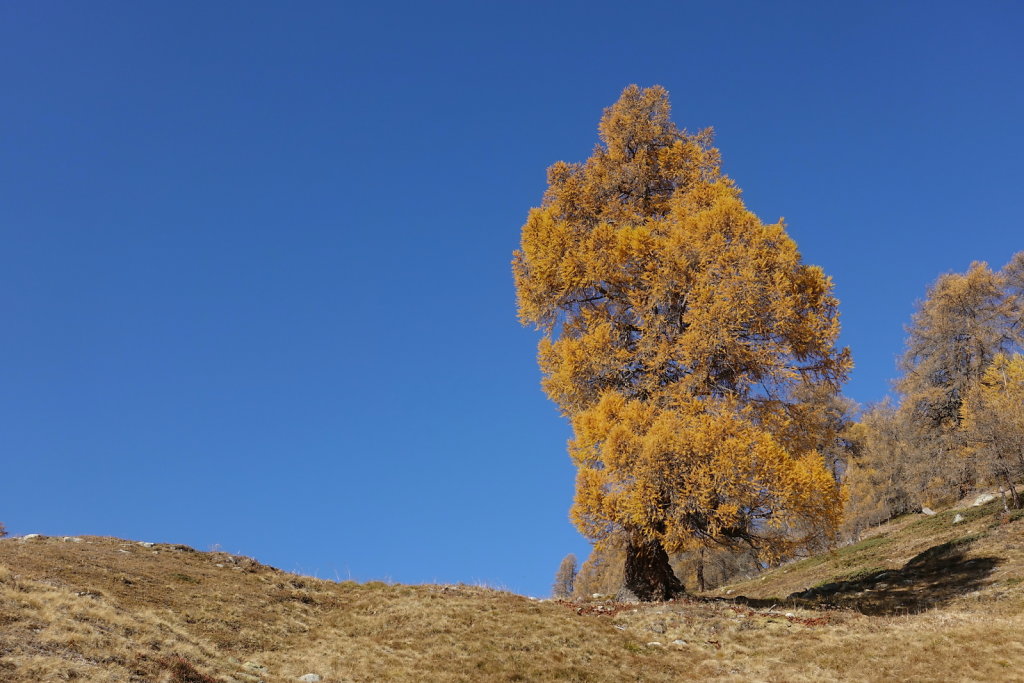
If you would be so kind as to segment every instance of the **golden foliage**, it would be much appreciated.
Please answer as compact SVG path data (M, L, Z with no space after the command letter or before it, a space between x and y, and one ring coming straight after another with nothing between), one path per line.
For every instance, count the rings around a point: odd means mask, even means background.
M986 370L980 382L968 393L962 408L963 422L969 454L975 456L982 466L982 474L1006 487L1014 498L1016 507L1021 506L1014 485L1024 477L1024 356L1017 354L1012 355L998 354Z
M844 530L849 538L856 539L864 529L917 507L920 477L913 460L908 456L904 428L896 408L886 401L865 411L858 422L849 426L844 436L850 448L843 480L846 502L844 513Z
M849 352L834 349L840 325L831 283L819 267L805 265L782 223L766 224L745 208L735 184L722 173L710 129L692 135L672 125L665 89L630 86L601 119L601 144L584 164L553 164L542 206L530 211L513 263L521 321L544 331L538 350L545 392L572 421L575 437L569 448L579 468L573 518L584 534L599 540L621 530L638 539L659 540L670 550L689 548L695 543L751 541L771 555L835 527L841 495L823 462L822 450L837 436L830 401L850 368Z
M836 483L815 450L796 453L789 451L767 430L757 424L753 408L738 406L735 399L704 399L660 406L608 392L594 409L582 413L573 420L574 436L569 452L578 466L577 493L571 517L585 535L600 541L620 526L643 538L659 539L668 553L682 552L706 543L754 539L766 554L776 558L796 544L801 546L813 540L819 528L832 529L840 522Z
M895 386L902 395L898 416L911 468L917 471L917 485L924 503L964 495L978 482L977 448L967 448L966 435L962 424L964 399L978 388L986 371L999 355L1020 347L1024 339L1024 256L1024 252L1016 255L1004 269L995 272L984 262L973 262L966 273L945 273L929 289L926 298L918 306L908 330L907 348L902 360L903 375Z
M1021 341L1020 318L1020 301L1006 291L1007 280L1002 272L993 271L985 262L973 262L966 273L948 273L941 276L929 289L925 300L920 303L908 329L907 347L901 363L905 373L896 385L907 407L918 419L939 431L959 428L961 404L965 395L977 382L996 355Z

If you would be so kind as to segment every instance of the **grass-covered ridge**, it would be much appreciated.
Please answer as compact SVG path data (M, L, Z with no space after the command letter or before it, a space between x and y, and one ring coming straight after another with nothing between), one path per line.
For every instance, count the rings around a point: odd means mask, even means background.
M1019 637L1024 621L1024 523L1018 515L1003 515L998 500L983 507L943 511L933 517L906 515L874 530L861 542L784 566L708 595L666 603L626 605L597 600L580 603L541 601L482 587L335 582L289 574L227 553L207 553L172 544L145 545L119 539L84 537L79 541L50 538L0 540L0 680L13 682L54 680L199 682L220 681L291 681L312 672L324 681L462 681L889 680L1014 679L1024 665L1024 648ZM962 656L967 642L972 656Z

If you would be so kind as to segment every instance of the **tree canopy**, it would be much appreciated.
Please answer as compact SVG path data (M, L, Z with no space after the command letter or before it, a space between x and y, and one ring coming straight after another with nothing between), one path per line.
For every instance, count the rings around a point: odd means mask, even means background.
M825 541L840 521L841 495L822 453L836 437L835 396L851 365L848 350L837 350L838 310L830 280L819 267L804 264L782 221L767 225L745 207L735 183L723 174L710 129L691 134L674 126L665 89L630 86L600 120L600 143L586 163L555 163L548 171L548 187L541 206L530 211L513 263L520 320L543 331L538 353L545 392L571 421L574 433L569 450L578 470L576 495L571 515L581 532L599 543L615 535L627 538L626 585L643 599L665 598L682 588L672 577L665 554L698 547L746 543L770 559L798 545Z
M978 488L996 485L1008 492L1016 507L1022 503L1015 486L1024 475L1024 418L1021 407L1024 397L1024 362L1019 354L1024 344L1024 252L1019 252L1000 271L983 262L973 262L965 273L944 273L927 290L908 326L906 348L900 362L902 373L894 385L900 395L899 404L882 403L865 412L848 433L852 449L844 483L850 499L846 522L851 531L925 505L935 505L961 498Z
M1019 348L1024 338L1024 303L1019 292L1020 273L1024 258L1023 253L1016 255L1004 269L996 271L983 262L974 262L965 273L947 273L939 277L919 304L909 326L906 350L901 361L902 375L895 385L902 398L899 415L913 470L918 470L918 489L924 493L924 503L952 496L963 496L978 483L980 471L971 452L966 447L963 425L963 405L969 394L976 391L986 371L999 355Z

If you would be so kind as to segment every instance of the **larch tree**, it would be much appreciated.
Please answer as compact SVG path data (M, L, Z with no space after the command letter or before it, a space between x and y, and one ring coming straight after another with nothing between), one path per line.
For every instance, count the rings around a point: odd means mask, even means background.
M574 597L587 598L595 595L606 596L616 596L622 588L624 583L623 573L625 562L625 545L621 537L612 537L593 547L587 559L580 565L574 584Z
M985 371L979 383L968 392L962 408L965 437L968 453L976 460L981 476L997 484L1010 496L1014 508L1022 507L1022 501L1015 485L1024 478L1024 356L1017 354L998 354Z
M552 597L559 599L566 599L572 596L577 572L577 560L574 554L569 554L562 560L556 573L552 589Z
M841 494L822 453L837 436L827 397L836 394L851 365L848 350L837 350L838 312L830 281L819 267L806 265L781 221L767 225L745 208L736 185L722 173L710 129L692 134L673 125L665 89L630 86L600 120L600 143L585 163L558 162L548 169L548 187L540 207L530 210L513 263L520 321L543 331L538 357L545 391L571 422L574 435L568 449L579 471L571 517L584 535L599 544L613 538L626 543L625 586L642 600L664 600L684 590L669 564L668 554L708 547L748 545L768 562L800 546L828 541L840 521Z
M866 528L918 507L919 476L908 456L903 424L900 420L897 408L887 400L864 411L859 420L847 428L844 437L848 450L842 482L845 490L844 535L853 541Z
M965 273L948 273L941 276L928 290L926 298L920 302L909 326L906 350L901 360L902 376L895 385L902 397L898 416L909 451L910 466L918 470L923 500L962 497L974 487L978 473L972 450L966 449L962 408L965 398L978 384L997 355L1018 348L1023 340L1021 285L1024 255L1019 253L1004 270L994 271L984 262L974 262Z

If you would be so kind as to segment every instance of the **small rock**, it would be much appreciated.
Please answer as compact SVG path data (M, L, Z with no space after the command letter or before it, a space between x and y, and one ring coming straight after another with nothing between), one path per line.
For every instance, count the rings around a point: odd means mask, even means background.
M956 524L960 523L964 521L964 517L960 514L958 512L953 519L951 524Z
M62 542L66 542L81 543L82 539L78 537L71 537L65 536L60 538Z
M991 493L985 493L980 495L976 498L972 504L972 506L980 506L995 500L996 495Z
M934 516L936 513L931 509L927 507L922 507L921 512L922 514L930 516Z
M731 594L735 591L733 589L729 589L724 592L728 595Z
M633 604L634 603L639 603L640 601L636 594L623 586L617 593L614 598L616 602Z
M794 613L790 612L786 612L784 615L785 617L790 618L797 616Z
M225 567L225 565L220 563L217 563L216 565L215 563L215 567L221 568Z
M677 639L673 641L672 640L672 645L681 646L687 645L686 641L681 639Z
M156 544L152 542L138 542L138 546L139 545L143 547L150 548L152 547Z
M313 673L308 673L297 678L304 683L319 683L321 680L321 676L317 674Z
M648 647L663 647L663 643L656 641L651 641L653 642L649 642L645 645Z
M593 599L599 599L601 596L601 594L597 593L592 594L592 596Z
M22 540L31 540L44 538L41 534L33 533L32 534L28 534L21 537Z

